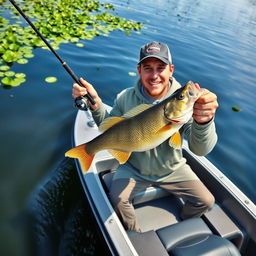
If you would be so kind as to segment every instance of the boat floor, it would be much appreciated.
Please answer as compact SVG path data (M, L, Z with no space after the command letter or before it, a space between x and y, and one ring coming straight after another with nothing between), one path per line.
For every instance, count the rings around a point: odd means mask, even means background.
M183 203L181 199L163 190L164 189L150 187L149 189L138 194L135 198L133 202L136 216L142 232L142 234L151 235L162 230L168 229L176 224L184 222L179 218ZM240 249L243 239L243 235L241 231L222 209L217 205L212 209L208 215L206 214L201 218L196 218L201 220L199 227L203 223L202 233L206 229L225 239L226 238L234 244ZM102 184L105 189L106 194L108 195L110 186L114 173L113 169L112 171L105 171L100 175ZM196 225L192 223L192 225L182 227L184 236L189 236L189 233L198 232L201 230L195 231ZM142 242L141 237L138 244L133 237L133 243L138 245Z
M179 217L181 208L180 203L175 196L169 195L171 196L166 196L162 198L157 199L142 203L135 205L135 210L136 216L142 232L145 232L151 230L156 230L161 228L167 226L177 223L181 221Z
M156 230L166 226L171 225L177 223L182 220L179 217L182 206L182 201L174 195L170 194L159 188L150 187L147 191L142 192L136 195L133 203L135 211L136 216L142 232L146 232L150 230ZM101 176L101 180L105 189L106 194L108 195L114 171L105 171ZM160 215L162 217L156 217Z

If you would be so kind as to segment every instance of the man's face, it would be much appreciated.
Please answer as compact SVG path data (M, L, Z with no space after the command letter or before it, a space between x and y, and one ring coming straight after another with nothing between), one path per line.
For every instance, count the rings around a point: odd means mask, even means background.
M152 57L153 58L148 58L143 61L138 67L138 72L140 76L142 84L147 95L155 99L159 99L163 97L167 92L168 90L169 80L173 73L174 67L173 65L167 65L159 59Z

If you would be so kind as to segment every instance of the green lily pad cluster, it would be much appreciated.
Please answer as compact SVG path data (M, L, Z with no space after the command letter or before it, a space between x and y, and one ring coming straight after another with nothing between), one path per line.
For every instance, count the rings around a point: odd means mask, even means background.
M14 87L18 86L22 83L25 82L26 74L22 73L16 73L13 71L9 71L9 66L3 66L5 65L1 66L0 67L0 77L4 77L2 78L2 82L5 86L6 85Z
M63 43L73 43L82 48L85 44L78 42L81 40L90 40L97 36L108 36L111 31L116 30L124 31L128 35L133 31L139 31L144 26L139 22L137 22L113 15L115 9L113 5L92 0L16 0L16 2L37 28L48 41L55 50L59 49L59 45ZM26 23L9 1L4 0L0 0L1 9L0 26L0 64L1 84L9 86L18 86L18 80L22 84L25 80L25 73L22 80L19 74L11 73L7 73L7 66L10 72L14 63L25 64L29 61L29 59L34 57L33 50L38 47L48 49L44 43Z

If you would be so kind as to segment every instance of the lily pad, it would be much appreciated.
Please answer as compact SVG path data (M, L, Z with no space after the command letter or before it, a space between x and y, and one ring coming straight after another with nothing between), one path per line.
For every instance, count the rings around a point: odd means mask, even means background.
M79 47L83 47L86 46L82 43L77 43L76 46Z
M25 78L15 78L11 81L10 85L13 87L16 87L20 85L21 83L25 82Z
M45 77L45 82L49 83L53 83L57 82L57 78L55 77L47 77L46 79Z
M5 85L11 85L12 78L10 77L5 77L0 81Z
M4 66L0 66L0 71L6 71L10 69L10 67L6 65L2 65Z
M15 77L19 78L23 78L26 77L26 74L22 73L17 73L16 72Z
M17 51L18 50L20 46L17 44L13 43L9 45L9 49L13 51Z
M8 50L2 55L2 59L6 62L10 63L16 61L18 58L18 53L14 51Z
M134 72L128 72L129 76L135 76L138 75Z
M24 57L29 58L33 58L34 56L34 54L30 53L26 53L24 56Z
M79 38L73 37L74 38L70 38L70 41L74 43L78 42L79 40Z
M15 72L11 71L7 71L6 73L5 71L5 76L9 77L13 77L15 74Z
M241 109L240 108L236 106L232 106L232 110L236 112L239 112Z
M24 58L22 58L16 61L18 62L16 63L21 64L27 64L28 62L28 60Z

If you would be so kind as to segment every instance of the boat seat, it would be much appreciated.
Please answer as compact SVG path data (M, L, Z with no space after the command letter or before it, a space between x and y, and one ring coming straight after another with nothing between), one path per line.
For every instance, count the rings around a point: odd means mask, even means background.
M152 186L136 194L133 200L132 199L132 204L134 205L142 203L149 201L167 196L170 196L170 193L169 193L163 189L156 187L152 187ZM104 185L104 187L108 194L112 181L115 171L107 171L103 173L101 177Z
M221 207L216 204L215 205L214 207L213 207L202 216L202 218L209 227L213 232L215 234L229 240L234 244L235 244L237 248L241 249L244 242L244 235L242 231L240 229L224 211Z
M226 239L216 235L214 235L205 223L201 218L191 218L169 226L160 229L156 231L156 232L163 244L166 249L170 255L179 256L198 256L202 255L207 256L237 256L241 255L240 253L233 243Z
M166 256L170 255L168 253L161 242L155 231L151 230L150 231L139 233L133 232L135 233L128 233L129 237L139 256L158 256L156 255L162 256Z

